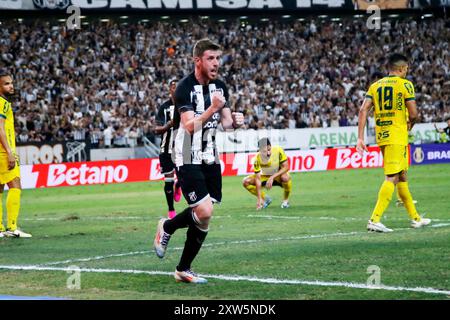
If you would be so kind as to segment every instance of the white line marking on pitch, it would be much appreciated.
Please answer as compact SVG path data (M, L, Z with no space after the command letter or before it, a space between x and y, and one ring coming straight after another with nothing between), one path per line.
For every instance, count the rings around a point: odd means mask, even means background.
M101 216L92 217L86 216L77 216L75 217L66 216L62 217L54 217L32 218L25 218L20 220L29 221L68 221L89 220L132 220L147 219L147 217L129 216L122 216L124 217L118 216L117 217Z
M368 232L356 231L354 232L340 233L322 234L299 236L280 238L257 239L243 240L229 241L208 243L201 246L204 248L219 246L223 245L244 244L267 242L287 241L300 240L314 239L318 238L339 237L358 235L364 235ZM87 262L106 259L111 258L135 255L148 254L154 252L151 250L145 250L143 251L138 251L105 255L96 256L92 257L71 259L40 264L40 266L50 266L54 265L67 264L77 262ZM450 223L442 223L438 224L429 226L434 228L445 227L450 226ZM175 251L179 250L183 250L184 247L174 247L169 249ZM412 230L409 228L401 228L396 230L398 231L403 230Z
M262 283L267 284L307 285L312 286L339 287L374 290L401 291L406 291L424 293L450 295L450 290L443 290L432 288L415 287L415 288L396 286L388 286L384 285L376 286L372 286L362 283L317 281L319 280L311 281L312 280L289 279L261 278L248 276L228 275L201 274L202 277L213 279L228 281L245 281ZM162 275L173 276L173 272L159 271L135 270L109 269L83 268L76 269L68 267L47 267L20 265L17 266L13 265L9 266L5 265L0 265L0 269L7 270L36 271L76 271L92 273L120 273L135 274L158 275Z
M208 247L212 247L224 245L240 244L244 244L266 242L282 241L299 240L321 238L332 237L347 236L351 236L357 234L364 234L367 232L350 232L346 233L340 233L324 234L310 235L280 238L259 239L241 240L220 242L208 243L203 245L202 248ZM49 266L53 265L66 264L76 262L86 262L105 259L107 258L120 257L133 255L146 254L154 251L148 250L143 251L138 251L125 253L111 254L107 255L84 258L72 259L41 264L40 266ZM173 247L175 248L170 248L170 250L183 250L184 247Z
M316 216L318 217L310 216L290 216L268 215L253 215L251 214L246 217L253 218L278 219L299 220L307 219L316 220L321 220L344 221L366 221L369 219L365 218L345 217L340 218L323 216ZM407 218L393 218L383 217L383 222L388 223L391 221L405 221ZM433 222L450 222L450 220L442 219L432 219Z

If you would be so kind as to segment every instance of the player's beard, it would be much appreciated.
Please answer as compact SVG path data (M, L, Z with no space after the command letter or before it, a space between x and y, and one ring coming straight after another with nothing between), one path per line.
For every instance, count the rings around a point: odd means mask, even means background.
M210 70L206 69L203 69L203 75L204 75L206 79L210 80L214 80L217 79L218 73L218 69L216 69L216 71L213 75Z
M5 93L5 97L6 97L8 101L10 101L19 97L19 93L18 90L15 90L11 93Z

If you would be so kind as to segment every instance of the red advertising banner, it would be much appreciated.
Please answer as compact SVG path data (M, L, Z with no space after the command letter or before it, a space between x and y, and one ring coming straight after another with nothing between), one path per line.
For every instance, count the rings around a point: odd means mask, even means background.
M162 176L158 157L151 159L142 159L107 161L83 162L29 165L21 166L21 175L23 188L34 188L87 185L162 180ZM362 156L357 153L355 148L337 148L310 150L304 150L286 151L291 172L301 172L383 167L383 159L380 149L376 147L369 147L369 151ZM253 161L256 153L230 153L221 155L220 159L223 176L235 176L253 174Z

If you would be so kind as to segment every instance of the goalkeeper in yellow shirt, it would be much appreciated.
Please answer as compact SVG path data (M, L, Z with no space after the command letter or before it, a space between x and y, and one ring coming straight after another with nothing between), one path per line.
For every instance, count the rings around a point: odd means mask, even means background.
M364 141L364 131L368 112L373 106L376 126L376 141L383 155L385 180L379 190L377 202L367 226L368 231L387 232L392 232L393 230L383 225L380 221L383 214L389 205L396 187L411 220L411 227L418 228L430 224L431 220L420 216L417 211L410 192L407 180L407 171L409 167L408 158L408 132L413 126L417 118L417 111L414 88L413 84L405 78L408 70L408 59L403 55L395 53L390 56L388 61L389 75L377 81L370 86L359 112L358 133L357 150L362 155L364 151L368 151ZM407 109L409 114L407 120Z
M243 185L249 192L257 197L257 210L267 207L273 200L261 190L263 186L269 190L275 185L282 187L284 191L284 195L281 208L289 208L289 198L292 188L292 181L289 172L289 166L287 157L283 149L279 146L271 146L270 140L267 138L263 138L258 143L258 147L259 151L256 156L254 162L254 174L244 178Z
M6 230L2 222L3 214L2 200L0 203L0 238L6 237L17 237L28 238L32 236L22 231L17 228L17 223L20 207L21 187L19 162L15 148L15 138L14 117L10 100L14 93L14 88L11 76L6 72L0 70L0 199L3 200L3 194L5 183L9 188L8 194L6 198L7 220L7 227Z

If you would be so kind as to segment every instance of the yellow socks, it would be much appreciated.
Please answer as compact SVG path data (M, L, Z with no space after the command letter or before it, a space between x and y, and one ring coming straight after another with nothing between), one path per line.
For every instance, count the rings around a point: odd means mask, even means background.
M392 196L393 193L395 189L395 185L392 182L385 180L382 185L379 191L378 198L375 208L370 219L371 219L372 222L376 223L380 222L382 216L384 212L387 208L391 200Z
M2 202L3 197L3 193L0 193L0 232L6 231L5 230L5 229L2 223L3 217L3 200Z
M284 190L284 200L288 200L289 197L292 189L292 180L287 181L289 182L284 182L283 181L282 186Z
M403 202L406 209L410 218L415 221L420 221L421 219L420 215L419 215L413 202L413 201L407 182L399 182L397 185L398 194Z
M20 200L21 190L16 188L12 188L8 191L7 200L6 198L7 218L7 229L11 231L13 231L17 229L17 220L19 215L20 205Z
M256 187L255 185L250 185L250 184L244 187L252 194L256 196L257 196ZM263 199L265 199L265 195L264 191L261 191L261 195Z

